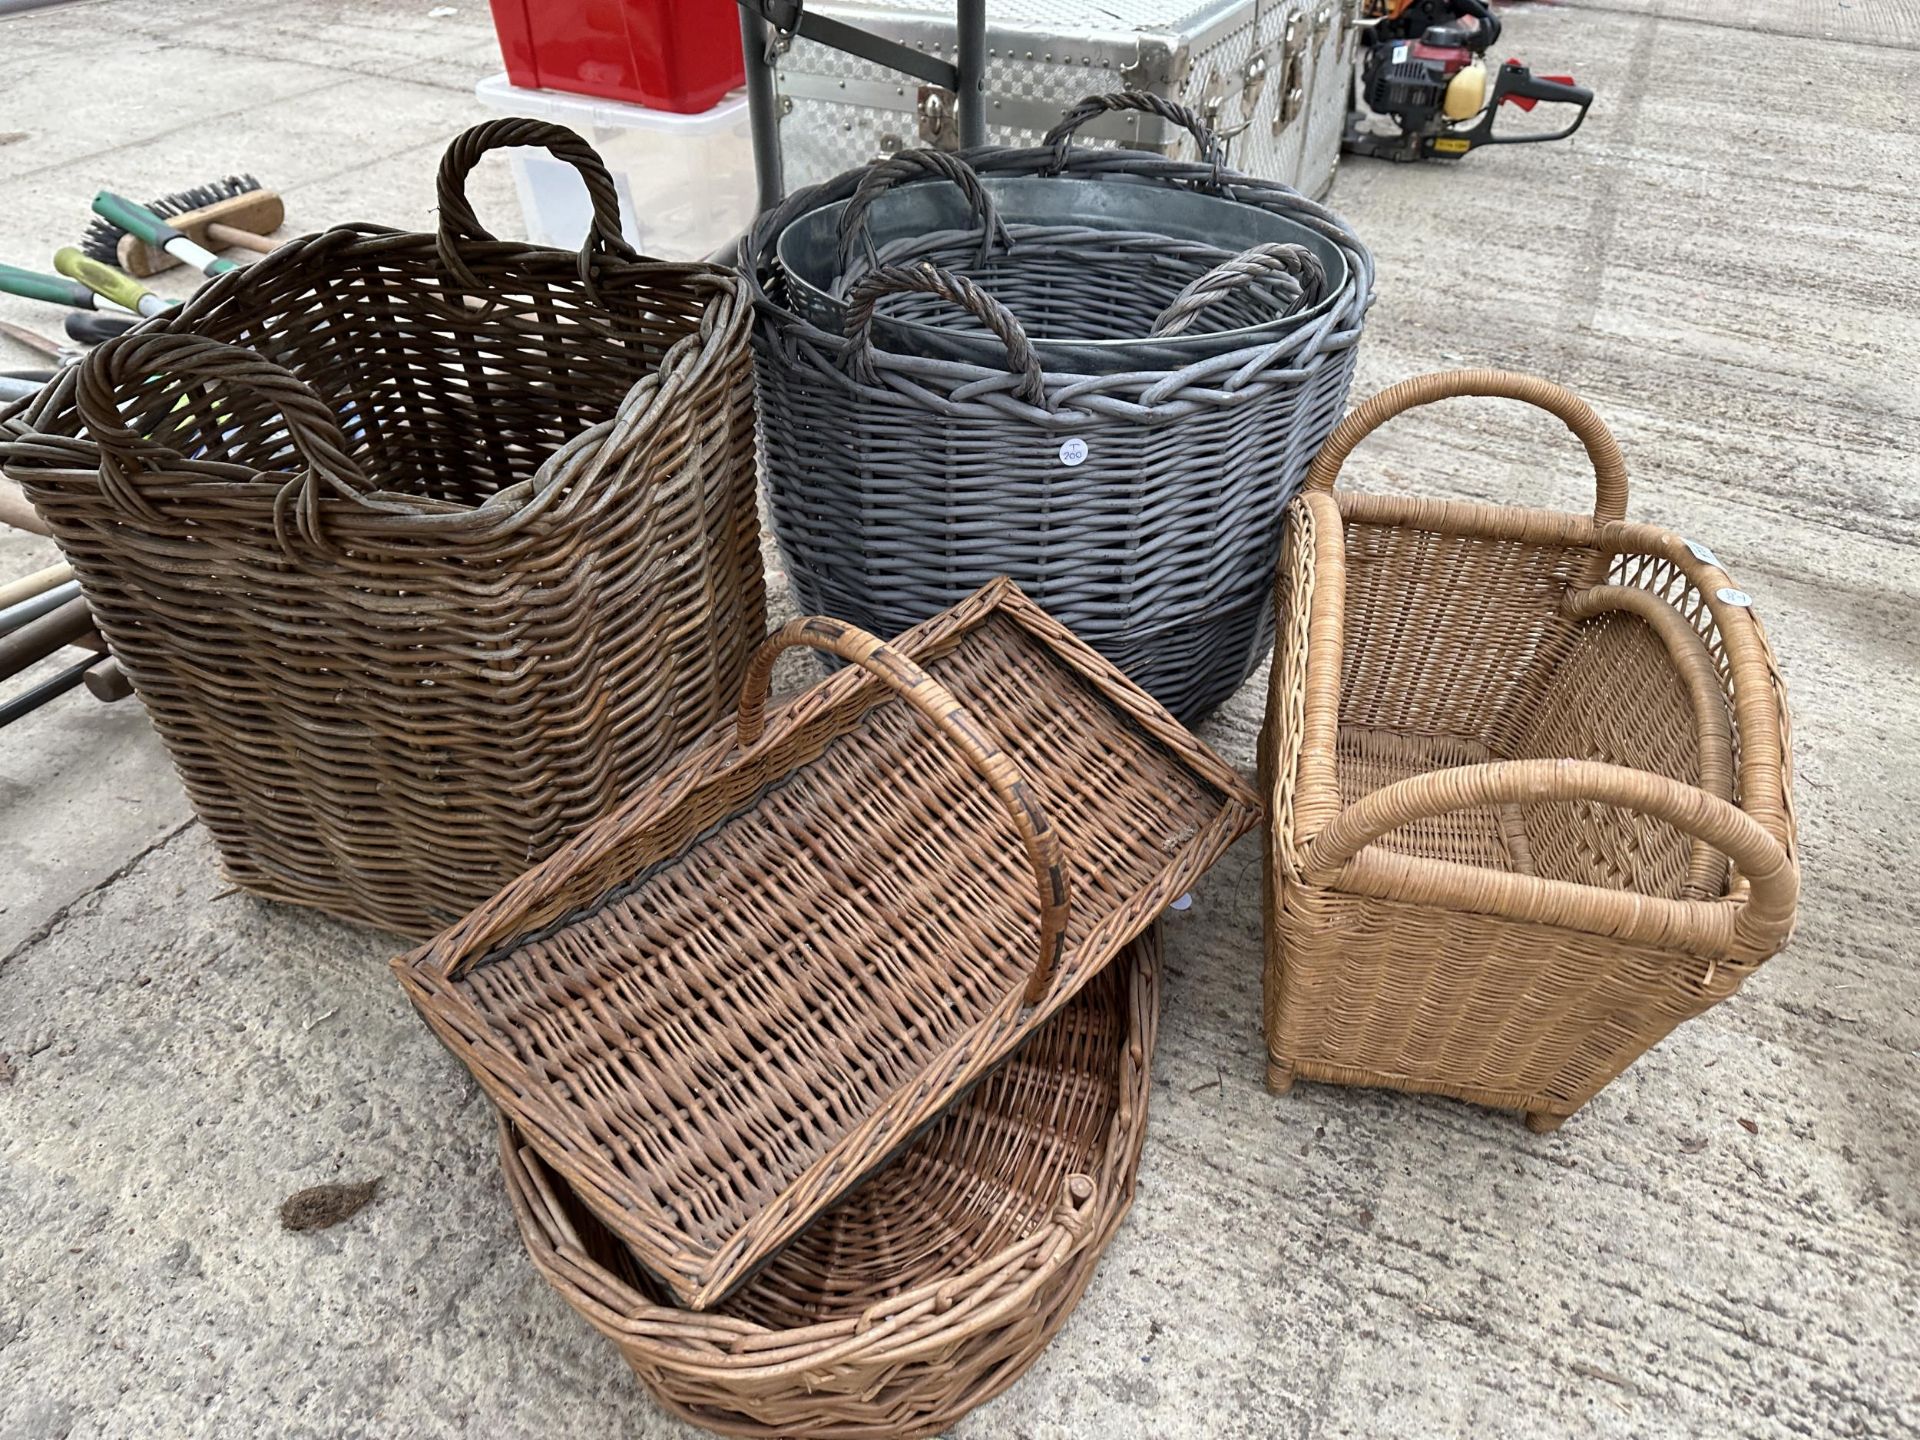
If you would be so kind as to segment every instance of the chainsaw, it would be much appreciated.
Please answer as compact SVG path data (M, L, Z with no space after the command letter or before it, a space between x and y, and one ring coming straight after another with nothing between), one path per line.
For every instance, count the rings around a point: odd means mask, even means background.
M1500 37L1501 25L1485 0L1367 0L1377 18L1360 26L1351 107L1342 146L1346 151L1398 161L1457 158L1484 145L1539 143L1564 139L1580 129L1594 96L1568 76L1535 76L1519 59L1508 59L1489 75L1484 56ZM1504 103L1529 111L1541 103L1578 107L1570 123L1556 131L1495 134L1494 123Z

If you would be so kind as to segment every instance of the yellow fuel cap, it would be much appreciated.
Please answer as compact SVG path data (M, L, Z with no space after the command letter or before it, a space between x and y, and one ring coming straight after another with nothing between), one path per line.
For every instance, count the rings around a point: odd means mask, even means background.
M1484 108L1486 96L1486 71L1484 65L1476 61L1456 73L1447 85L1443 105L1443 113L1447 119L1456 121L1472 118Z

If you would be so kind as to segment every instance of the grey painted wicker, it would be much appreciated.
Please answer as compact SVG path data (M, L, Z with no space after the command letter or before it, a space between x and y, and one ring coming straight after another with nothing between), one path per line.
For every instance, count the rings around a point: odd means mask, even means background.
M856 172L795 195L756 224L743 253L756 304L755 371L761 418L761 466L792 587L803 610L840 615L878 633L896 633L948 607L994 576L1005 573L1186 722L1203 715L1243 683L1272 641L1271 576L1285 506L1343 409L1374 274L1371 256L1342 220L1288 188L1196 162L1123 151L1074 149L1060 142L1033 149L980 148L963 156L979 175L1111 176L1174 189L1195 187L1284 213L1336 241L1348 262L1346 282L1330 307L1270 342L1166 367L1083 375L1042 371L1017 317L966 278L929 268L883 268L867 275L850 298L846 336L825 331L790 310L773 250L782 228L803 213L852 196L868 172ZM872 349L871 307L891 293L937 296L966 310L1007 348L1002 367ZM906 177L925 164L910 153L879 163ZM1143 338L1142 354L1165 354L1170 343Z

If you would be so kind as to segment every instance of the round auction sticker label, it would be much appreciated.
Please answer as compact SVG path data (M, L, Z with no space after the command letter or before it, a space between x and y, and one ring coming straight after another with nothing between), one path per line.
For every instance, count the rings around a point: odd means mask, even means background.
M1069 467L1076 467L1084 462L1088 454L1088 447L1085 441L1078 437L1072 437L1062 443L1059 450L1059 458L1062 464Z

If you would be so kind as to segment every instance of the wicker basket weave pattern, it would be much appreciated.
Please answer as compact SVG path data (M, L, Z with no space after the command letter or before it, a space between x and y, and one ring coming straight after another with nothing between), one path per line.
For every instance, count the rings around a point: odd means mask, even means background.
M395 969L418 1009L531 1144L683 1304L709 1309L1058 1010L1258 819L1252 791L1123 676L1003 580L889 646L831 620L798 621L770 639L762 660L789 643L814 644L854 664L762 716L766 663L750 669L738 736L692 750L614 813Z
M1757 616L1708 551L1657 528L1625 523L1625 467L1598 416L1559 387L1493 372L1466 372L1406 382L1360 406L1328 443L1292 513L1277 589L1286 624L1275 653L1263 777L1272 807L1266 1019L1274 1088L1301 1078L1432 1091L1525 1111L1536 1129L1553 1128L1677 1024L1724 998L1789 938L1797 894L1785 692ZM1552 409L1585 441L1601 486L1595 517L1330 492L1345 455L1369 431L1406 407L1466 393L1512 396Z
M345 227L291 242L254 266L211 282L182 307L105 346L6 426L0 451L71 559L102 631L141 695L232 878L247 889L421 936L449 923L618 799L730 706L765 621L753 479L748 307L733 277L711 267L640 262L619 241L613 187L589 147L557 126L500 120L456 140L442 168L440 235ZM487 148L541 143L581 168L600 210L584 255L492 240L460 193L465 173Z
M940 611L995 575L1006 574L1186 722L1208 712L1248 676L1271 638L1271 577L1285 504L1344 406L1372 284L1372 259L1341 221L1288 189L1199 164L1128 152L1044 149L971 151L965 158L983 175L1069 174L1171 188L1211 185L1241 204L1270 207L1317 227L1345 253L1350 274L1332 305L1273 339L1176 367L1087 375L1040 372L1014 344L1004 368L874 349L863 326L843 337L816 328L787 307L781 276L767 258L782 227L799 214L850 196L864 177L854 174L797 195L757 224L745 256L759 314L754 343L762 451L772 518L799 606L888 634ZM909 289L914 307L932 304L923 287L899 285L868 292L869 303ZM969 322L1002 333L976 309ZM910 170L911 156L882 163Z
M510 1197L532 1260L563 1299L616 1345L655 1398L692 1422L730 1434L822 1440L883 1440L933 1434L1015 1382L1065 1323L1130 1205L1145 1132L1158 1003L1159 934L1157 925L1129 947L998 1070L884 1170L800 1235L734 1298L705 1315L670 1308L662 1291L558 1175L503 1125L504 1166Z

